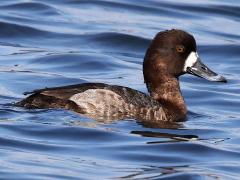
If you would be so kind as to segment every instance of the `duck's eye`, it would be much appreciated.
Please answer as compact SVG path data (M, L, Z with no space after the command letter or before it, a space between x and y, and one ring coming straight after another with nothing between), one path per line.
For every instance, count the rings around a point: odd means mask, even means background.
M176 51L179 53L181 53L185 52L185 47L181 45L177 45L176 47Z

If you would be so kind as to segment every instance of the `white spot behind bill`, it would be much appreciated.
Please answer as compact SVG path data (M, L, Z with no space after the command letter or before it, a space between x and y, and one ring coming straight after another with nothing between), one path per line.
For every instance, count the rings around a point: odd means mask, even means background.
M198 52L191 52L187 58L185 62L183 71L186 72L186 71L188 67L192 67L197 61L197 60L199 57L197 53Z

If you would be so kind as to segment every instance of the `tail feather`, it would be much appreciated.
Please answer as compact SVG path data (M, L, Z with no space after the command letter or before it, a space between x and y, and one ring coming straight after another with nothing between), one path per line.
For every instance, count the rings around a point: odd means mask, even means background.
M76 103L67 99L60 99L52 96L48 96L38 93L34 94L33 94L19 102L16 103L16 106L24 107L26 108L33 109L37 109L56 108L63 108L68 110L72 110L76 112L83 113L81 109Z

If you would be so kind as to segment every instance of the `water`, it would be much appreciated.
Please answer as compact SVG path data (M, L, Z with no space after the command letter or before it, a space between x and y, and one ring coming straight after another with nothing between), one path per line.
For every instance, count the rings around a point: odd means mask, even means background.
M1 0L0 7L0 154L0 179L152 179L240 179L240 174L240 90L239 81L240 69L240 36L239 32L240 8L238 1L229 0L197 1L190 0L178 1L171 0L167 1L150 0L146 1L110 0L11 0ZM159 31L172 28L181 28L195 35L198 45L199 53L205 64L228 79L228 84L211 83L202 79L187 75L181 78L181 86L189 111L187 121L176 125L169 125L157 127L152 124L145 124L129 119L111 122L100 122L63 110L30 110L14 107L10 103L23 99L23 92L39 88L59 86L85 82L102 82L127 86L146 92L142 74L142 62L145 51L154 35Z

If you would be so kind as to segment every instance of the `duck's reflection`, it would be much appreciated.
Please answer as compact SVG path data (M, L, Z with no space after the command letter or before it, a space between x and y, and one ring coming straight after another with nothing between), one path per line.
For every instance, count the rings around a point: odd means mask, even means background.
M105 116L101 116L97 114L79 114L83 117L85 117L96 120L96 123L102 123L107 124L123 120L131 120L135 121L143 126L147 128L161 128L174 129L183 128L183 126L182 122L160 121L162 120L155 119L153 116L148 116L141 114L136 115L126 114L119 114L116 116L108 116L110 115Z
M177 134L165 133L149 131L131 131L131 134L136 134L140 135L144 137L148 137L163 138L172 139L168 141L155 141L147 142L148 144L161 143L171 142L176 141L174 142L184 141L188 141L197 140L198 138L198 136L194 135L183 135Z
M189 141L198 140L198 136L196 135L187 134L165 133L159 132L159 129L169 129L169 131L180 129L184 128L183 123L179 122L156 121L152 120L154 121L143 119L135 119L131 118L131 119L128 118L123 116L120 120L117 118L121 118L119 116L114 118L110 118L106 118L98 116L99 117L93 116L89 116L89 121L85 122L81 121L77 121L71 122L71 125L76 126L84 126L88 127L95 128L102 125L110 125L111 123L115 123L121 120L124 121L130 121L134 122L134 121L141 126L144 127L144 130L138 130L130 131L131 134L135 134L140 135L143 137L163 138L165 139L164 141L158 141L146 142L149 143L166 143L166 140L167 139L169 139L169 142L173 142L173 141L177 142L182 141ZM86 115L82 116L86 118ZM147 130L150 129L149 131Z

